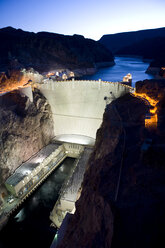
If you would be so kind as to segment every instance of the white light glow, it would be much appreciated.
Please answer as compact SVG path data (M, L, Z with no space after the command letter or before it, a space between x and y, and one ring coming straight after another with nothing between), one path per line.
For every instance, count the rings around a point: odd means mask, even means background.
M25 216L24 212L24 208L20 210L18 214L14 217L18 223L19 222L20 222L24 220Z
M62 171L63 173L64 169L61 165L60 170L61 171Z
M39 163L44 162L42 161L46 158L44 157L40 157L35 159L35 163Z
M67 142L72 143L86 145L91 145L93 146L95 142L95 141L96 140L91 137L80 135L70 134L67 134L63 135L59 135L55 137L55 140L63 142Z
M29 175L31 172L31 170L25 169L23 171L24 176L25 175Z

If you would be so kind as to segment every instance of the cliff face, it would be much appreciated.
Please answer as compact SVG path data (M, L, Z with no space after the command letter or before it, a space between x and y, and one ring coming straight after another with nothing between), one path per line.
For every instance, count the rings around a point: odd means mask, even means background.
M139 93L145 93L153 99L157 100L159 101L157 105L158 123L156 131L156 137L154 138L157 138L158 142L164 144L165 142L165 101L165 80L163 79L155 80L157 79L151 79L153 80L148 80L140 81L136 82L136 92Z
M54 135L53 130L53 123L51 111L50 107L48 103L38 90L33 91L34 99L32 104L27 97L22 97L17 91L9 93L0 97L0 155L0 179L1 187L4 182L9 175L23 162L30 158L34 154L39 151L42 147L48 144Z
M145 59L148 59L153 60L150 64L149 68L147 69L147 73L149 73L157 75L161 74L160 72L160 68L165 66L165 45L164 47L165 39L165 28L160 28L156 29L152 29L129 32L115 34L109 35L105 35L98 41L102 44L109 49L115 54L117 54L123 56L139 56Z
M44 32L34 33L8 27L0 30L0 58L1 70L4 70L10 66L18 67L22 67L26 68L31 67L35 69L40 72L44 72L55 69L62 69L95 68L102 63L107 63L108 66L114 64L112 53L102 45L95 41L90 39L86 39L82 36L78 35L68 36L52 33Z
M150 79L152 80L148 80L140 81L136 82L136 92L139 93L145 93L151 97L151 98L159 100L159 101L164 98L165 94L165 81L162 79L156 80L158 79Z
M102 44L114 53L115 53L121 49L132 45L136 43L140 43L142 41L146 39L153 39L157 37L165 37L165 28L159 28L157 29L152 29L136 31L124 32L123 33L111 34L103 35L99 41ZM147 44L150 45L150 43ZM133 48L136 49L136 47Z
M165 37L157 37L153 38L148 38L141 40L143 41L136 42L132 44L129 46L123 47L123 48L118 50L117 53L117 54L124 55L131 55L140 56L146 59L150 59L163 58L165 53L164 45L165 39Z
M162 37L158 37L145 39L139 42L134 43L129 46L122 48L117 51L117 54L122 55L140 56L144 58L144 59L148 59L152 60L148 69L147 70L148 73L159 75L160 69L161 67L165 67L165 49L164 45L165 41L165 37L164 36Z
M97 133L97 139L94 151L88 163L87 168L82 186L82 194L76 205L76 211L68 225L63 242L57 248L89 248L93 247L104 248L121 248L125 247L130 248L135 247L160 247L160 242L164 240L164 231L163 224L165 220L165 216L164 212L165 202L164 196L165 192L165 168L162 162L164 161L163 155L164 151L160 151L158 160L158 154L153 153L151 162L150 156L157 148L159 139L155 139L156 134L146 130L144 124L145 115L148 110L148 108L143 101L128 94L112 102L106 109L101 127ZM149 138L153 139L153 143L152 152L150 145L145 145Z

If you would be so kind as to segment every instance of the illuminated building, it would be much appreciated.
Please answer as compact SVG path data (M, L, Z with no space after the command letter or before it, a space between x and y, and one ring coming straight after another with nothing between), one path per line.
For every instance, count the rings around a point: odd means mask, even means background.
M35 185L39 183L45 176L51 172L67 157L69 157L78 158L81 153L83 150L83 146L76 144L65 143L61 145L53 143L52 143L43 148L36 154L26 162L16 169L13 175L12 175L6 180L5 185L9 192L13 195L17 197L19 197L23 196L31 191Z
M131 85L132 83L132 76L129 72L127 75L123 77L123 83L127 83L125 84Z
M48 78L55 75L55 73L54 72L50 72L48 73L47 73L46 77Z
M70 76L71 78L75 76L74 72L71 71L69 74L69 78Z
M40 150L40 151L26 162L21 165L21 166L17 168L13 175L12 175L6 180L5 185L8 190L12 194L16 196L20 196L27 192L40 178L54 166L59 159L66 156L65 151L62 145L60 146L56 144L49 144L49 145Z
M62 76L63 81L64 80L68 80L66 79L68 78L66 74L64 73Z

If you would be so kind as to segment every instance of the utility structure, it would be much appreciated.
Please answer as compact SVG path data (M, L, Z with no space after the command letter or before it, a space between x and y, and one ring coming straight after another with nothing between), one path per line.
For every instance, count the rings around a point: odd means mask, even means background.
M30 102L33 102L33 94L31 85L27 86L29 87L24 88L20 88L19 91L22 96L27 96L29 98Z

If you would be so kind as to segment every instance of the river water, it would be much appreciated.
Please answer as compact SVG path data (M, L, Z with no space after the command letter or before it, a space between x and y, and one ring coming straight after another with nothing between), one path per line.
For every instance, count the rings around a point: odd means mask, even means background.
M130 57L115 57L115 62L116 63L114 66L110 67L103 68L98 70L96 74L88 76L84 76L83 79L92 80L96 80L100 79L104 81L111 81L115 82L122 81L123 77L130 73L132 74L132 85L134 88L136 82L140 80L149 79L155 78L151 75L146 73L145 72L150 64L147 62L143 62L142 59L138 58Z
M9 248L13 247L20 248L49 248L53 240L56 230L55 228L50 226L51 222L49 219L50 212L53 208L55 203L57 200L59 195L59 191L64 182L72 170L75 159L71 158L66 158L63 162L47 179L25 202L17 213L11 217L8 223L0 233L0 248Z

